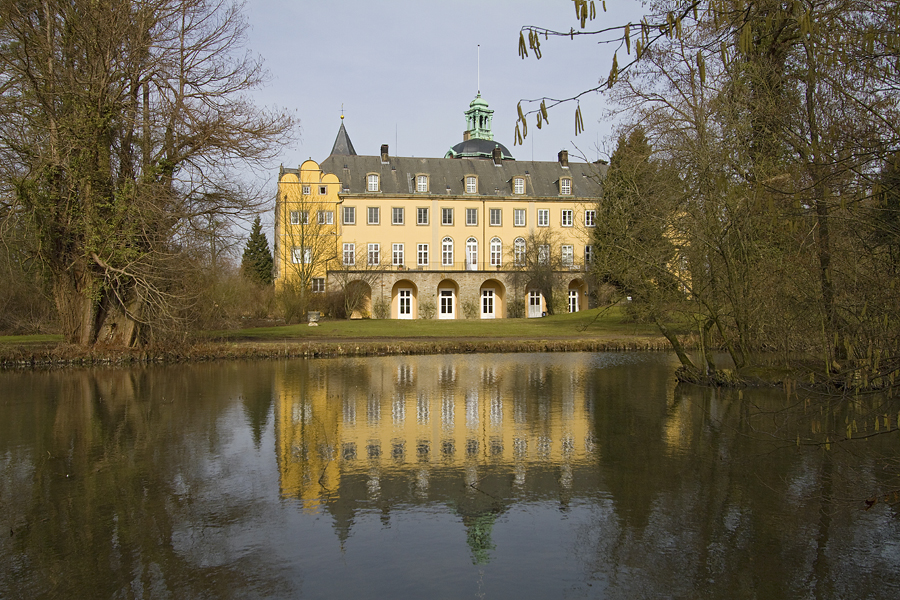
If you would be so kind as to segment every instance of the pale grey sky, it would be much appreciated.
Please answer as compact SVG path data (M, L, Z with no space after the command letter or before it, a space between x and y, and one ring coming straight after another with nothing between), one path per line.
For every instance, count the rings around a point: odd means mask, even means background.
M377 155L381 144L388 143L392 155L439 157L462 138L465 111L478 90L478 47L480 43L480 92L494 110L493 129L495 139L507 146L518 160L555 160L559 150L582 151L591 161L598 157L597 147L610 133L610 124L604 120L605 97L589 95L581 101L585 131L575 138L573 103L551 110L549 122L539 131L530 120L528 137L523 146L513 146L517 100L544 96L567 97L593 86L609 72L613 48L597 45L587 37L573 41L552 38L542 44L543 59L519 59L517 48L519 27L530 23L564 30L576 25L572 0L392 0L385 2L366 0L321 1L293 0L249 0L245 10L250 24L248 48L263 57L272 80L256 97L261 104L283 107L297 115L301 141L283 152L280 161L285 167L296 167L308 157L320 162L328 156L338 130L343 104L346 128L358 154ZM595 28L639 20L642 5L636 0L607 0L609 12L601 13L601 0L597 0L598 17L591 26ZM271 182L278 171L274 164Z

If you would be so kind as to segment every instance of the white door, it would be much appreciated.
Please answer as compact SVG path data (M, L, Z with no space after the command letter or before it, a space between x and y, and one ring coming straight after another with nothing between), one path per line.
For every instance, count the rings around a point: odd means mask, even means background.
M466 266L467 270L477 270L478 266L478 241L474 238L468 238L466 245Z
M412 319L412 289L400 289L398 293L398 319Z
M540 291L536 290L532 290L529 292L528 305L528 318L542 317L541 302L542 297Z
M491 319L495 318L494 305L494 289L482 289L481 316L482 319Z
M579 311L578 291L573 289L574 290L569 290L568 297L569 312L574 313Z
M439 311L439 319L455 319L454 306L454 294L453 290L446 289L442 289L439 293L440 306Z

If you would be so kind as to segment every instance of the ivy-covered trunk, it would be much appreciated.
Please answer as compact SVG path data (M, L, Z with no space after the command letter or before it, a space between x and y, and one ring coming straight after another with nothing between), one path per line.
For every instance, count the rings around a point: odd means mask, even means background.
M131 348L140 345L144 340L144 328L141 322L142 302L135 289L110 289L93 270L90 264L84 261L68 271L57 274L54 279L53 291L63 334L67 343L83 346L96 346Z

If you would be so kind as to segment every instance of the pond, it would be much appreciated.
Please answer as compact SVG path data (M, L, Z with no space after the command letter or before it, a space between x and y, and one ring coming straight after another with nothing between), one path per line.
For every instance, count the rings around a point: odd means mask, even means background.
M900 598L900 505L892 502L900 443L896 411L869 425L796 389L716 390L675 385L675 359L667 353L570 353L566 354L462 355L246 362L31 372L0 372L0 598ZM830 422L844 423L858 439L840 442L829 432Z

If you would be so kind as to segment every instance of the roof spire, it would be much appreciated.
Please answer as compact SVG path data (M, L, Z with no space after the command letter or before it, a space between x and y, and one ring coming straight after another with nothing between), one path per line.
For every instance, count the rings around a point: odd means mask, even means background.
M352 143L346 130L344 124L343 104L342 103L341 118L341 122L339 130L330 155L349 155L353 156L357 155Z

